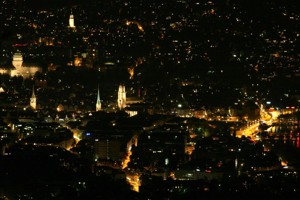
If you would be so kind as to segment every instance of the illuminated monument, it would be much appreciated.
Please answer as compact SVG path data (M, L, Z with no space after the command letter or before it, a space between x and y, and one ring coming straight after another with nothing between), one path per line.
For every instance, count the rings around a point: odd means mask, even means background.
M101 110L101 104L100 95L99 86L98 88L97 100L96 105L96 112Z
M71 28L75 28L74 18L74 14L73 16L72 12L69 18L69 27Z
M117 99L118 103L118 108L120 109L124 109L126 106L126 94L125 87L124 85L120 85L119 87L118 94L118 101Z
M30 107L34 110L36 110L36 96L34 91L34 87L33 86L32 95L30 99Z

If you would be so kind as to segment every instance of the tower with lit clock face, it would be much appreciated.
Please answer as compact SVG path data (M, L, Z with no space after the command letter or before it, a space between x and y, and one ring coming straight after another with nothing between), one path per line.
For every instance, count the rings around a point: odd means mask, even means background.
M33 86L32 95L30 99L30 107L34 110L36 110L36 96L34 91L34 87Z

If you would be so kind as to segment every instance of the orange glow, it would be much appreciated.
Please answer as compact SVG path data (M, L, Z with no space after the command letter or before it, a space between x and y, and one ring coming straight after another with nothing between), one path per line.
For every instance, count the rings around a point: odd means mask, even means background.
M132 66L128 68L128 72L130 76L129 78L132 79L134 78L134 67L137 67L145 61L141 58L137 58L136 63L135 61L135 65L133 68Z
M130 157L132 154L131 149L132 148L128 147L127 154L123 162L122 167L123 171L125 168L126 178L127 182L131 185L133 191L139 192L139 188L141 184L140 179L141 174L136 172L130 171L126 169L130 161ZM136 139L135 142L137 142Z
M128 164L130 161L130 156L133 154L131 153L133 152L129 151L128 150L127 155L124 161L123 160L123 164L122 169L125 169L128 165Z
M58 105L57 110L59 112L63 111L64 109L63 105L59 104L61 105Z
M139 24L138 25L138 29L143 32L144 32L144 31L143 27Z
M191 155L195 149L195 146L193 145L187 145L185 148L185 152L189 155Z
M288 164L286 161L281 161L281 166L286 167Z
M132 24L136 24L138 28L141 32L144 32L144 30L140 23L135 21L126 21L126 25L128 26Z
M128 70L130 77L130 79L133 79L134 73L134 68L133 67L129 67Z
M80 133L78 131L74 130L72 130L73 134L73 137L76 143L77 144L81 139L80 140L79 135Z
M127 174L126 177L127 182L132 186L132 190L138 192L139 192L139 188L141 184L139 177L140 179L140 175L136 173L134 174Z
M247 136L251 137L251 138L254 142L256 138L255 137L256 134L253 134L257 131L259 124L260 123L256 123L248 127L243 128L245 129L237 130L236 132L236 136L240 138L244 135L245 137L249 137Z
M82 58L78 57L75 57L74 62L74 66L78 67L81 66L82 66Z

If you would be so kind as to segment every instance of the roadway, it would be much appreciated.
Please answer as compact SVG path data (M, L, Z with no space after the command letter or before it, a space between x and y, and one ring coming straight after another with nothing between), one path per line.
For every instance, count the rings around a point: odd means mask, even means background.
M253 140L257 139L256 138L256 134L258 133L258 128L260 124L259 122L254 121L253 124L247 126L237 131L236 134L237 137L241 138L242 136L249 137ZM271 113L266 112L263 108L260 113L261 118L260 121L261 121L268 125L272 125L273 121L276 121L278 116L280 115L279 111L275 111Z
M237 137L241 138L242 136L249 137L254 140L256 135L256 133L258 133L259 122L257 122L251 125L241 129L237 131L236 132L236 137Z

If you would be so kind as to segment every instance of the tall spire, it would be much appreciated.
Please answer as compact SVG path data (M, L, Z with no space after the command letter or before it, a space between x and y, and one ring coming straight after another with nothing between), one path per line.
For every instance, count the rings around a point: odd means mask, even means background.
M34 89L34 85L32 89L32 94L31 98L36 98Z
M101 109L101 101L100 97L99 84L98 86L98 91L97 98L96 107L96 111L100 111Z
M33 85L32 94L32 95L30 99L30 106L32 109L36 110L36 96L34 91L34 87Z

